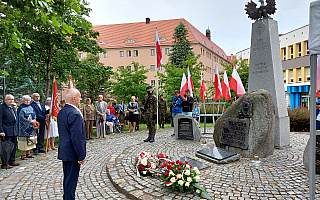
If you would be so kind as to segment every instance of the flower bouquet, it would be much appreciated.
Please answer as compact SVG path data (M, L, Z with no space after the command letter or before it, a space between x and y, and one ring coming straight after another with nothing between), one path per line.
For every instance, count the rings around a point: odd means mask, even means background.
M203 198L211 200L212 198L209 196L204 188L198 184L200 177L199 178L200 172L196 167L192 167L187 161L183 162L178 160L175 162L170 160L161 154L159 154L156 156L152 156L152 154L148 152L142 152L136 159L136 163L135 165L137 169L137 173L142 173L142 175L150 175L148 174L160 176L161 180L165 182L166 186L170 187L173 189L178 189L182 192L192 190L199 194Z

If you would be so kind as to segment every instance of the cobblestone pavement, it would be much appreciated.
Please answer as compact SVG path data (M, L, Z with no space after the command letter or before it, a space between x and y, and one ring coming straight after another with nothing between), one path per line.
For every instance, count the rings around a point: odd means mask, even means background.
M201 199L193 193L182 193L168 189L163 184L157 177L137 177L133 165L135 157L142 151L149 151L154 154L162 153L176 159L186 156L208 163L211 167L201 170L200 182L214 199L309 199L308 173L303 168L302 159L304 148L310 135L303 133L291 133L291 147L283 150L275 150L274 155L262 160L263 164L262 170L258 171L253 169L250 165L250 159L243 158L239 161L229 164L219 165L207 162L195 156L195 151L202 148L200 144L189 141L176 140L171 137L172 129L163 129L157 132L155 143L145 143L141 141L147 137L146 131L109 135L106 139L92 140L87 143L87 161L81 168L76 194L78 199ZM0 170L0 199L62 199L62 166L61 161L57 160L57 151L50 151L47 155L42 154L26 161L17 160L22 165L6 170ZM317 198L320 198L320 176L317 176ZM214 145L213 139L207 139L208 145Z

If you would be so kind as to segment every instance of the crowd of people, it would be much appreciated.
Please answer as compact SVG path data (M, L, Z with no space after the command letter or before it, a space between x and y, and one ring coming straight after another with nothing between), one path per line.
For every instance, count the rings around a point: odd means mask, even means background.
M48 151L57 150L54 144L55 138L59 136L57 121L50 114L51 98L46 98L44 105L40 101L40 94L34 93L31 97L27 95L22 96L22 104L17 108L13 95L6 95L5 101L0 107L0 134L3 140L8 140L14 143L14 149L11 155L8 165L6 165L2 162L2 168L11 168L20 165L15 160L16 147L22 151L21 159L24 160L32 158L40 153L45 153L44 139L48 137ZM113 134L116 132L123 132L124 126L128 125L128 132L134 132L139 130L142 117L144 113L149 131L149 136L144 142L154 142L155 128L155 122L158 108L159 116L159 124L160 128L164 128L166 115L168 107L163 95L161 94L158 102L152 91L152 86L148 86L147 89L148 94L140 102L138 96L132 96L131 101L126 104L121 100L119 105L115 99L112 103L108 98L105 102L103 95L99 95L94 105L90 97L85 100L85 104L80 103L77 107L80 111L84 121L85 126L86 140L94 140L93 129L96 128L96 135L95 139L106 138L106 134ZM184 96L180 96L180 91L175 91L170 105L171 119L171 125L174 126L174 119L177 114L182 114L192 116L198 123L200 114L199 108L187 88ZM66 100L60 101L60 110L66 105ZM33 149L33 156L31 153Z

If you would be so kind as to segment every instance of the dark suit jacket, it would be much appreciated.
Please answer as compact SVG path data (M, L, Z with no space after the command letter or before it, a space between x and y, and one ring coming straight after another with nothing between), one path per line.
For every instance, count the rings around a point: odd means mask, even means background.
M67 161L81 161L85 159L86 153L86 137L85 130L84 121L81 115L72 105L66 104L59 112L57 119L59 135L58 160Z
M14 117L7 104L4 103L0 105L0 133L2 133L4 132L6 136L17 136L18 134L18 129L16 123L16 118ZM11 106L16 116L16 114L17 114L13 106Z
M46 117L45 114L46 116L46 111L45 106L41 103L40 102L41 110L40 109L36 102L33 101L30 105L32 106L34 110L36 115L36 119L40 124L40 126L44 126L45 124Z

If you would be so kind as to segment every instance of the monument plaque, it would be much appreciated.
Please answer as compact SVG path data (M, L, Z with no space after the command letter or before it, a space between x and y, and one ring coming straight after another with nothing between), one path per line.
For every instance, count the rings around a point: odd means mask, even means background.
M187 118L181 118L179 119L178 120L178 139L193 140L193 135L192 120Z
M248 139L249 133L250 119L246 118L244 119L230 118L225 121L221 134L220 143L229 146L240 148L245 150L248 149Z
M316 135L316 147L315 156L316 154L315 161L315 168L316 174L320 174L320 135ZM309 139L304 152L303 157L303 163L306 170L309 171L309 166L310 148L310 139ZM316 131L319 132L319 130ZM318 132L317 134L319 134Z
M240 159L241 157L240 155L231 151L226 150L218 147L214 147L212 146L198 151L196 152L196 156L202 158L206 160L220 164L224 164L235 161Z
M209 167L211 166L207 164L191 158L187 157L183 157L178 160L182 162L183 162L187 161L189 165L191 165L193 167L197 167L199 170L204 169L208 167Z
M320 137L318 134L316 137L316 174L320 174Z

